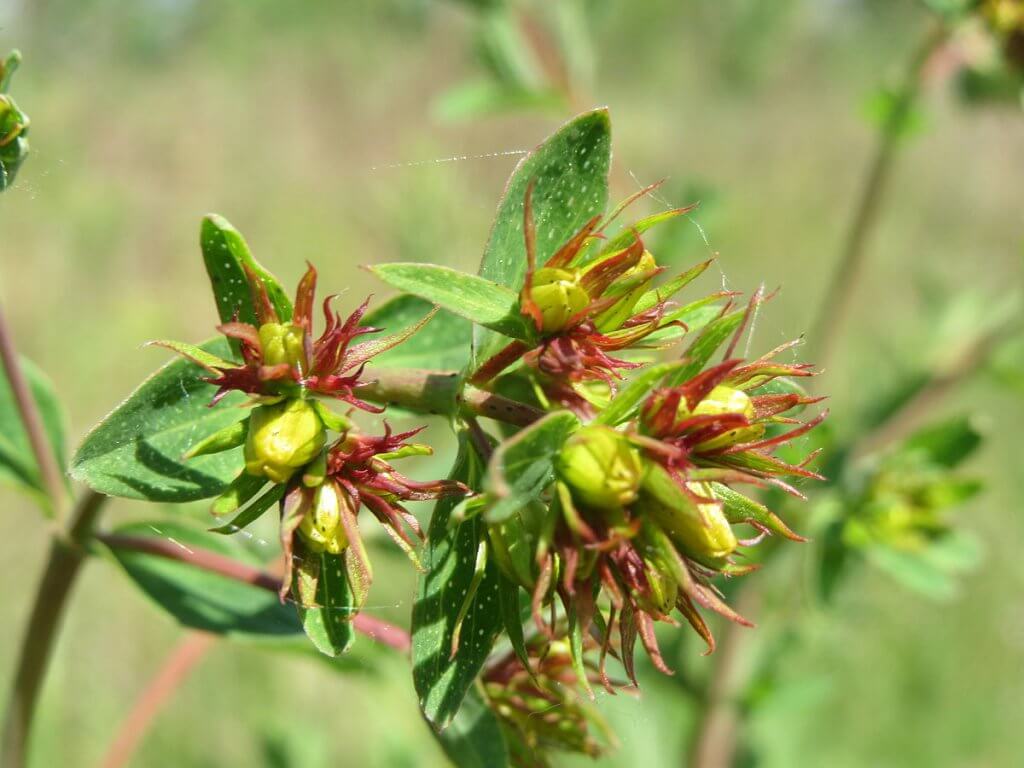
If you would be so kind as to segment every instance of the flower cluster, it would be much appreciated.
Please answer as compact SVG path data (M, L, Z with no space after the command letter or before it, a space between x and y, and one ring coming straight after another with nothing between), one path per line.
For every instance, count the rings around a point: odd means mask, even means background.
M29 152L28 136L30 119L18 107L9 94L10 81L20 62L20 54L14 52L8 56L6 60L0 62L0 191L4 190L13 182L19 168Z
M360 337L381 330L360 325L368 305L366 301L345 319L331 309L333 295L323 301L324 331L314 338L313 313L317 275L311 264L299 284L291 318L282 318L272 302L262 278L246 265L254 324L234 319L217 327L238 348L241 363L215 357L198 348L176 342L160 342L206 368L212 375L206 380L217 387L211 407L231 392L246 393L251 411L244 420L218 431L191 448L186 459L243 446L244 469L212 506L216 515L231 512L253 502L268 481L274 485L273 498L282 498L281 541L286 556L282 598L292 589L292 569L295 551L344 557L351 582L358 583L357 596L364 597L373 574L357 527L359 509L368 509L417 565L414 536L422 539L421 527L401 503L466 492L460 484L443 481L418 483L397 472L390 462L408 456L430 454L430 447L407 442L421 430L394 434L387 424L381 437L361 433L346 416L332 411L325 403L338 400L354 408L377 413L385 410L357 397L365 364L371 357L404 341L424 323L378 340L353 343Z
M482 365L471 381L483 385L520 359L533 376L541 398L590 418L608 394L613 394L625 371L640 367L641 363L616 355L643 347L654 348L665 345L655 337L673 326L686 326L679 318L694 307L677 307L669 299L704 271L712 262L703 262L656 290L651 285L664 270L644 246L639 231L654 222L634 225L622 235L606 240L602 232L631 201L653 189L649 187L623 203L609 218L593 217L539 269L537 263L530 187L523 202L527 269L519 300L520 311L537 338L535 344L515 340ZM688 207L661 214L659 220L687 212Z
M735 486L775 487L802 498L792 481L821 477L807 466L814 453L798 464L789 464L773 453L777 447L791 443L821 422L826 413L800 424L791 413L816 401L791 385L783 392L777 379L813 375L808 365L778 363L773 358L790 344L750 363L732 358L680 383L671 382L649 393L636 418L619 429L595 422L581 427L564 443L555 463L556 481L547 533L536 537L534 575L518 569L508 574L532 592L535 624L553 636L554 622L546 618L544 608L556 595L584 633L597 626L607 648L616 629L620 636L623 663L634 682L631 650L638 636L655 665L667 673L654 633L654 621L676 622L671 615L677 610L714 649L714 639L698 608L711 609L737 622L747 622L726 605L711 581L715 575L739 576L757 567L743 561L743 550L773 533L799 542L803 540L769 509L737 490ZM595 622L599 596L606 598L608 613ZM752 536L740 539L733 527L747 525Z

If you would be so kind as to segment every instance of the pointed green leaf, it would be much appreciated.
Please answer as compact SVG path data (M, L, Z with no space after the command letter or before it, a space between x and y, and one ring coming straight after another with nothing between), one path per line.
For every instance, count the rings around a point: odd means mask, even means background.
M955 467L967 458L982 443L982 435L967 416L960 416L922 428L906 440L901 448L902 451L923 453L931 462L947 467Z
M242 530L257 520L283 497L286 485L272 485L267 491L252 501L229 522L223 525L210 529L211 533L232 534Z
M30 493L41 501L45 501L46 493L35 457L14 398L6 377L0 368L0 481ZM65 416L51 382L36 366L23 357L20 363L22 371L39 412L45 433L59 467L65 467L64 447L65 427Z
M445 370L461 370L468 363L472 324L464 318L441 309L419 332L402 344L375 356L371 362L376 366L415 368L429 368ZM389 333L414 325L428 315L435 307L431 302L410 294L401 294L377 306L363 318L361 325L380 328Z
M449 531L449 517L459 499L445 498L438 502L432 515L422 561L425 571L420 577L412 618L412 654L414 682L424 716L436 731L442 731L451 724L484 664L503 625L497 590L497 574L493 565L489 565L461 624L461 639L455 657L451 655L453 631L474 577L475 561L480 541L487 535L483 520L474 517ZM483 464L462 434L459 452L450 477L478 489L483 472Z
M393 287L420 297L473 322L514 338L528 338L527 327L518 309L518 296L514 291L480 277L433 264L391 263L370 267L370 271Z
M354 639L352 620L357 610L354 594L349 583L343 556L326 553L314 553L302 547L295 555L300 564L295 570L295 581L311 580L305 588L301 586L292 592L302 596L296 605L299 617L306 635L317 649L325 655L336 657L348 650Z
M718 318L706 325L700 335L690 346L682 356L685 365L669 375L667 383L671 386L679 385L701 372L721 345L738 329L746 313L745 307Z
M221 322L229 322L235 319L245 323L257 324L256 316L252 305L249 284L243 267L248 266L263 282L272 303L281 321L291 320L292 306L290 300L274 276L254 259L242 235L224 218L215 214L209 214L202 220L200 240L204 261L216 301Z
M682 361L651 366L637 376L618 393L604 410L594 419L598 423L615 426L632 418L638 407L649 394L667 374L684 364Z
M182 625L214 633L231 635L294 636L302 631L293 609L281 603L275 592L256 585L245 583L154 554L112 547L110 552L132 581L161 609L169 613ZM241 539L217 536L184 519L166 520L161 519L133 523L117 527L112 534L160 539L194 552L204 550L261 568L265 563Z
M499 523L540 497L555 479L555 460L569 435L580 426L579 418L567 411L559 411L547 415L500 445L495 451L489 464L489 490L496 502L483 514L488 523Z
M183 454L203 439L248 415L248 411L237 406L246 400L243 394L233 392L211 409L208 404L217 388L202 380L210 374L196 364L184 359L172 361L156 372L88 434L72 459L70 475L102 494L158 501L181 502L217 496L242 468L241 448L184 461ZM207 352L223 357L231 355L227 340L218 339L201 346Z
M608 197L608 174L611 152L610 121L607 109L598 109L578 116L566 124L522 160L513 171L500 202L479 270L480 276L517 292L522 286L527 267L523 225L523 206L527 187L533 181L532 205L536 232L537 262L542 265L589 220L605 211ZM489 358L505 343L499 336L484 328L475 328L473 369Z

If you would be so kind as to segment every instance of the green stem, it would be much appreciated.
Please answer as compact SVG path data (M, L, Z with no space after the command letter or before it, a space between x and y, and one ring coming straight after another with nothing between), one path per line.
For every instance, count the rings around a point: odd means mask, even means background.
M517 426L526 426L544 416L544 412L526 404L468 385L459 392L462 382L457 372L420 369L399 369L377 368L367 372L367 383L357 390L358 397L377 403L402 407L416 412L444 415L459 411L504 422Z
M936 24L928 33L923 42L914 52L910 60L902 83L879 134L875 152L859 196L847 234L844 240L839 261L820 307L816 321L812 327L811 338L818 347L817 360L820 367L826 368L833 354L838 337L850 311L853 297L862 274L868 239L874 228L887 192L895 158L901 145L903 129L920 93L923 72L932 54L946 38L947 30L942 24Z
M79 500L72 514L66 533L53 537L46 566L37 590L28 625L23 636L14 682L7 707L0 750L0 768L23 768L27 764L28 742L39 695L68 598L86 554L84 545L90 538L94 524L107 497L88 490Z

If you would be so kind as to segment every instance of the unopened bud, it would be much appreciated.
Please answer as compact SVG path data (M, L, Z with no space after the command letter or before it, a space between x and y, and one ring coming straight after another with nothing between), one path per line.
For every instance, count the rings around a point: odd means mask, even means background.
M635 501L643 471L639 452L624 435L606 426L591 425L578 430L565 444L558 459L558 470L561 477L570 488L574 497L587 506L603 510L617 510Z
M284 363L294 367L304 372L306 367L304 344L305 331L302 327L291 324L267 323L259 327L259 336L263 357L263 363L269 366L278 365Z
M272 405L257 406L252 412L244 452L246 471L253 475L264 476L273 482L281 484L287 482L295 471L315 459L326 442L326 430L314 407L306 400L295 398Z
M714 415L739 414L752 421L755 417L754 406L748 394L744 391L723 385L718 385L690 412L686 407L685 401L679 405L679 413L680 419L692 415ZM748 426L734 429L703 442L695 447L699 450L711 450L756 440L763 436L765 429L763 424L752 423Z
M577 275L570 271L556 268L541 268L534 274L530 297L540 310L542 319L542 331L546 333L554 333L565 329L571 318L583 311L590 303L590 297L577 281Z
M646 467L637 508L643 513L649 515L668 535L684 555L708 567L719 568L725 564L725 559L736 549L738 542L709 483L701 482L687 482L685 491L661 465L651 463Z
M348 547L348 539L341 521L341 499L334 483L328 482L318 487L314 493L312 504L300 523L298 530L310 549L317 553L325 551L331 554L339 554Z
M611 307L596 317L595 324L600 332L609 332L619 329L634 313L634 309L654 279L657 269L656 261L650 252L645 251L638 262L605 291L605 295L622 294L622 298Z

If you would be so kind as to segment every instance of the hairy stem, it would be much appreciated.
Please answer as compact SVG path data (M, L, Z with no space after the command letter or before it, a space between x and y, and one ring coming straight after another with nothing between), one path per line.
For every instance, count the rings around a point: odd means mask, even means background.
M111 745L101 763L101 768L121 768L127 764L156 716L184 680L217 641L216 635L200 632L191 632L171 653L149 684L135 702L130 712L121 725Z
M67 493L60 468L47 438L39 411L21 367L20 360L3 313L0 308L0 358L22 422L38 467L42 484L55 518L60 522L63 516Z
M366 384L357 389L358 395L367 400L381 404L398 406L421 413L449 414L458 409L473 415L490 418L517 426L527 426L543 416L544 412L523 403L471 386L466 386L460 396L459 389L461 382L457 372L420 369L396 369L378 368L369 370Z
M83 545L89 539L95 522L107 497L88 490L80 499L72 513L67 532L52 538L46 567L37 589L28 624L23 637L13 685L7 705L0 751L0 767L5 768L22 768L26 765L28 742L38 698L67 601L81 566L87 554Z
M185 563L197 568L237 581L255 586L277 594L281 585L280 578L260 569L208 550L196 549L186 550L167 540L151 537L98 533L95 538L110 548L141 552ZM375 641L405 654L411 649L411 642L408 633L398 627L366 614L359 613L352 620L355 630Z
M840 258L820 307L811 337L818 348L817 360L820 367L826 368L835 349L838 336L849 313L856 288L863 271L868 239L873 230L886 195L894 160L901 145L903 129L920 92L923 72L932 54L945 39L948 32L942 24L936 24L928 33L921 45L914 51L901 84L879 133L874 155L865 178L842 248Z

